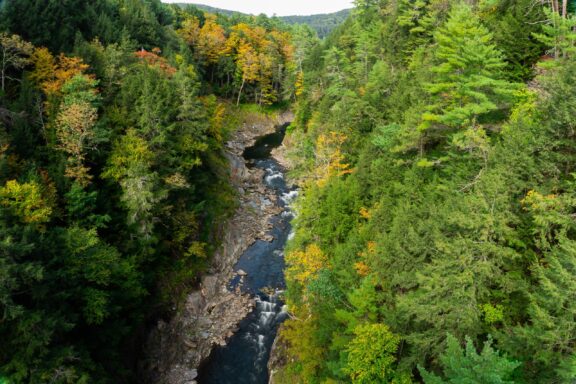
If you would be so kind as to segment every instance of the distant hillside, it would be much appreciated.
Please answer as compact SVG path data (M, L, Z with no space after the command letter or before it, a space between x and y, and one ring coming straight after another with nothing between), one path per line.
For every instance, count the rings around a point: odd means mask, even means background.
M240 12L228 10L223 9L210 6L201 4L185 3L177 3L176 5L180 6L181 7L193 6L197 8L207 12L216 14L217 13L228 16L236 15L240 14L241 15L247 15L245 14Z
M306 24L316 30L320 38L324 38L326 36L334 29L345 21L351 13L351 9L347 9L335 13L306 16L292 16L280 17L281 19L289 24Z
M317 31L319 37L323 38L329 34L334 29L345 21L350 14L351 8L334 13L326 14L321 14L306 16L291 16L277 17L280 19L289 24L303 24L308 25L312 28ZM240 12L222 9L201 4L184 3L180 3L176 5L183 7L189 6L191 5L210 13L218 13L229 16L237 14L246 15Z

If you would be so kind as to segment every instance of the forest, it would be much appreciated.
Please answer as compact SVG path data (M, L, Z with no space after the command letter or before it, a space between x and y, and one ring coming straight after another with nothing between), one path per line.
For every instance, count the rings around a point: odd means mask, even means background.
M156 318L171 317L208 267L225 223L239 202L230 183L223 146L247 109L291 107L296 116L287 133L291 179L302 188L295 206L294 235L286 250L286 301L290 315L278 334L286 362L275 376L275 383L569 384L576 380L576 50L576 6L567 0L358 0L346 20L321 41L310 25L290 25L277 18L205 12L197 8L163 4L158 0L0 0L0 357L0 383L135 383L139 349L147 329Z
M243 111L235 104L249 102L264 105L292 100L298 73L290 28L263 17L229 18L202 13L199 9L164 5L157 0L60 1L10 0L2 4L0 18L0 342L0 382L17 383L138 383L134 366L149 323L160 317L170 317L182 302L182 297L196 286L220 240L223 224L238 202L229 182L223 145Z
M287 363L275 380L282 383L573 383L576 378L576 305L576 221L574 136L576 71L576 20L572 2L517 0L358 0L353 15L322 44L322 50L314 51L304 67L304 86L295 106L297 118L289 131L295 165L293 175L303 186L302 198L297 202L296 234L287 251L288 304L292 315L280 332L287 349Z

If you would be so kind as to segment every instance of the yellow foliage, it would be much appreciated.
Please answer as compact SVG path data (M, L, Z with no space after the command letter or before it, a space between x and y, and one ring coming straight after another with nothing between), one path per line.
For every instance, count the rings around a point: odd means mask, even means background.
M318 342L316 336L318 319L314 316L303 313L296 313L297 318L287 320L282 327L279 337L288 345L288 355L291 361L297 360L301 368L299 378L301 383L311 383L314 378L317 377L318 370L322 366L322 362L325 360L326 350L324 345Z
M557 205L557 195L551 194L545 196L531 189L527 194L525 198L521 201L521 203L527 210L528 206L533 210L549 210L555 208Z
M185 19L182 23L182 28L176 32L185 40L187 44L191 46L195 46L198 42L200 33L200 24L199 20L195 17L190 17Z
M54 76L56 69L56 60L47 48L43 47L40 47L35 49L31 57L31 60L34 65L34 69L29 76L34 82L42 87L42 84L52 80Z
M30 224L39 224L48 222L53 209L47 203L45 198L43 197L41 188L37 183L32 182L21 184L15 180L9 180L4 187L0 188L0 205L9 209L25 223Z
M362 261L361 261L354 264L354 267L356 271L359 276L363 277L367 276L370 272L370 268L367 264Z
M337 177L352 173L352 171L349 164L345 163L345 157L341 151L341 147L347 139L346 135L334 132L330 132L328 135L323 134L319 135L316 142L316 172L317 182L318 186L324 186L330 178L335 176Z
M376 242L374 241L369 241L367 245L368 251L369 254L373 254L376 253Z
M89 66L83 62L81 58L64 56L64 54L60 54L56 62L53 74L40 83L41 88L48 96L59 95L63 85L69 80L76 76L81 74L89 68ZM45 65L49 65L49 62L46 62Z
M205 14L206 19L204 24L200 30L197 48L200 54L210 63L217 63L222 55L227 51L225 31L216 21L216 16L211 14Z
M273 103L279 97L275 85L286 70L290 71L294 69L292 58L295 50L291 43L290 34L274 30L268 31L264 28L259 26L251 26L245 23L239 23L233 27L226 44L225 52L234 58L242 81L239 92L239 98L245 84L256 84L260 87L256 95L256 102L267 104Z
M299 72L298 72L295 85L295 94L297 97L302 95L304 91L304 75L302 71L301 71Z
M362 207L359 212L361 217L365 219L369 219L371 218L371 214L369 210L367 208L363 207Z
M302 284L305 284L311 280L320 270L328 265L328 260L320 248L315 244L311 244L303 251L294 251L286 255L286 260L288 267L286 271L287 279L298 282Z
M198 98L202 103L206 111L210 114L209 121L209 132L211 137L215 138L218 143L222 143L224 138L223 136L225 128L227 115L227 111L226 104L218 101L215 97L211 96L204 96Z
M82 185L87 185L91 177L88 173L88 168L83 164L86 147L87 142L94 136L93 128L97 119L97 113L96 108L85 102L81 102L63 107L57 116L56 127L56 131L59 142L58 148L64 151L69 155L66 172L66 176L74 179Z
M190 188L190 185L187 180L185 176L178 172L164 178L165 183L170 186L176 189L185 189Z
M255 82L259 79L260 67L260 60L258 55L254 48L250 45L246 43L243 43L239 45L237 57L237 62L242 73L242 77L244 81L249 82Z

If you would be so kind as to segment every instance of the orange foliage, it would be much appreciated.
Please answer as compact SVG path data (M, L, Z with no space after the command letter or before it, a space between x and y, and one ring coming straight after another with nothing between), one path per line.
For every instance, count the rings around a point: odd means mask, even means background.
M77 75L81 74L90 67L83 62L81 58L73 57L69 57L61 54L56 58L51 54L47 48L41 47L36 49L31 58L35 68L30 75L30 78L37 83L47 96L54 96L59 95L65 82Z
M177 69L169 64L167 60L159 55L161 52L159 48L153 48L151 52L147 51L143 49L135 53L135 56L148 65L157 67L169 76L174 75L177 71Z
M361 261L354 264L354 267L356 271L359 276L363 277L367 276L370 272L370 270L369 266L365 263Z
M195 17L191 17L185 20L182 27L178 32L190 46L194 48L194 52L198 59L206 61L207 63L214 64L218 62L220 58L228 52L227 40L224 29L217 23L215 15L206 13L204 25L200 28L200 21Z
M83 163L86 143L94 134L92 129L96 122L97 118L97 113L96 109L87 103L77 103L63 108L58 115L56 124L57 130L57 135L60 143L58 147L69 155L66 171L66 176L75 179L82 185L87 185L91 177L88 173L88 169Z
M559 204L558 195L555 194L543 195L533 190L530 190L524 199L522 199L521 203L525 209L531 208L533 210L539 210L541 211L552 210L558 207Z
M285 72L295 69L292 59L294 52L290 34L273 29L269 30L260 26L253 26L246 23L240 23L232 27L229 36L226 36L226 31L217 22L216 16L209 14L205 14L205 20L202 26L198 19L194 17L187 18L177 32L192 48L197 59L207 65L218 64L221 58L225 56L231 57L236 64L239 82L238 103L246 84L254 85L258 88L254 91L256 102L269 104L277 100L279 84Z
M358 256L364 259L354 264L354 268L358 274L360 276L364 277L368 275L371 271L370 266L363 260L368 260L370 256L376 254L376 242L370 240L367 244L367 250L358 253Z
M199 54L205 58L210 63L217 63L219 59L227 51L226 40L227 42L224 29L216 23L216 15L206 14L206 20L199 32L197 47Z
M371 214L369 210L364 207L362 207L359 212L361 217L365 219L369 219L371 218Z
M376 242L374 241L369 241L367 244L368 252L369 254L373 254L376 253Z

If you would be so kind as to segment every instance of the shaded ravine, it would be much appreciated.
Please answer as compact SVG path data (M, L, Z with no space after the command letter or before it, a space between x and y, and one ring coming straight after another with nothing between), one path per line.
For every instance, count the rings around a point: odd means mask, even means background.
M287 316L280 296L285 286L283 273L284 267L284 247L291 233L290 221L293 217L288 204L297 196L296 188L287 186L284 176L285 171L271 156L271 151L282 144L287 124L280 127L276 132L259 138L253 146L245 150L243 155L249 167L256 167L266 171L262 182L275 193L276 201L262 201L265 205L272 204L282 208L282 213L271 218L272 228L269 233L274 238L270 242L258 240L243 253L235 267L236 274L229 284L229 290L237 290L254 295L256 303L254 310L241 322L240 328L224 347L217 347L200 369L198 380L199 384L240 384L244 383L257 384L268 384L268 375L267 364L278 327Z

